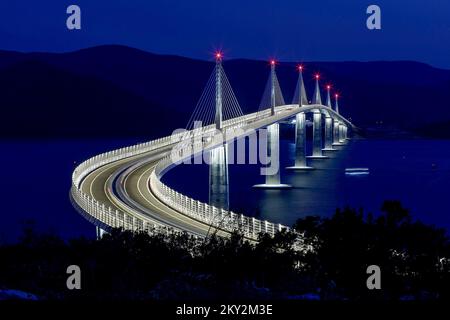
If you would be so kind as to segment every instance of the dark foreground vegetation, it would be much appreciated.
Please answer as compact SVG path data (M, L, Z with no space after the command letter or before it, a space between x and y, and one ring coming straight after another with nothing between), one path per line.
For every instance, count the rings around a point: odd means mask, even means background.
M295 229L303 234L304 243L311 249L307 253L293 250L296 235L284 231L273 238L262 236L259 244L250 244L237 233L227 240L214 237L200 243L186 235L167 237L115 230L98 241L82 239L65 242L53 236L35 234L30 228L25 231L19 244L0 246L0 290L14 289L32 293L40 300L55 299L144 300L161 299L200 300L229 299L302 299L344 300L405 300L448 299L450 295L450 246L445 231L413 221L407 211L397 202L386 202L377 216L367 215L349 208L337 211L331 218L308 217L295 223ZM82 290L67 290L66 285L66 267L76 264L81 268ZM366 284L366 267L375 264L381 268L381 290L368 290Z
M106 45L65 53L24 53L0 50L0 76L2 119L6 119L0 127L0 137L33 139L40 138L96 138L137 137L154 138L171 134L175 128L185 128L214 65L206 54L204 61L175 56L159 55L124 46ZM428 137L446 138L450 136L448 126L434 124L450 120L450 103L447 92L450 85L450 70L438 69L422 63L406 61L377 61L373 62L306 62L305 86L309 95L313 94L314 82L310 74L319 69L327 80L339 84L339 90L344 93L340 111L359 127L370 127L382 121L384 126L410 131L418 127L426 126L416 131ZM267 61L239 59L233 60L225 59L225 69L244 114L257 111L268 74ZM297 80L295 63L281 62L276 68L286 102L291 100ZM423 105L433 105L433 112L423 112ZM120 132L109 124L120 122ZM90 121L85 121L88 113ZM378 110L373 113L366 110Z

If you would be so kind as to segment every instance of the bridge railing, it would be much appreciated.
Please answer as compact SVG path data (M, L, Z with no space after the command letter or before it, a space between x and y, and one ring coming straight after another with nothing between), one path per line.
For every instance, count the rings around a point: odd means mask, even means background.
M167 146L171 143L171 137L165 137L148 142L103 153L95 156L85 161L76 167L72 175L71 199L77 209L89 220L95 224L105 229L121 227L128 230L141 231L146 231L150 233L161 233L166 234L176 232L181 232L181 230L177 230L156 222L150 219L144 219L133 214L108 206L83 192L81 187L81 183L88 174L101 167L110 163L134 156L143 153L152 151L162 147Z
M150 178L150 186L154 194L164 203L173 209L189 217L209 225L214 229L222 230L232 232L237 230L243 233L248 238L256 240L260 232L273 235L278 231L289 228L280 224L275 224L267 221L263 221L258 219L222 209L193 199L178 192L164 184L157 176L155 172L152 172Z
M120 160L144 154L161 148L168 147L186 139L186 149L182 152L189 152L183 156L189 156L190 150L194 150L198 147L205 149L213 143L200 141L200 145L191 144L192 136L200 131L203 136L213 136L216 131L214 125L211 125L197 129L179 133L136 145L122 148L97 155L83 162L77 166L72 176L71 198L77 208L86 218L105 229L119 227L131 230L144 230L148 232L168 234L182 231L172 227L167 226L142 215L131 209L126 211L108 206L83 192L81 185L82 181L92 172L101 167ZM150 178L150 186L154 194L165 204L175 210L189 217L208 224L212 227L226 231L240 230L247 238L256 239L258 234L262 232L274 235L277 231L289 228L280 224L276 224L218 208L188 197L170 188L161 181L162 175L173 163L170 157L166 157L160 160ZM263 110L236 118L224 121L224 131L231 130L262 119L260 118L270 116L270 110ZM290 108L288 106L277 107L277 112Z
M78 211L88 220L106 230L113 228L122 228L127 230L140 231L145 231L151 234L156 233L168 234L176 232L181 232L181 230L177 230L171 229L166 226L148 220L144 220L124 212L120 210L114 209L100 202L84 193L79 189L72 187L71 190L71 199Z
M166 233L181 232L175 228L166 226L151 219L140 216L111 207L84 193L81 187L81 183L90 173L103 166L124 159L144 154L160 148L168 147L173 144L191 137L193 131L188 131L169 136L164 137L147 142L106 152L90 158L78 165L75 169L72 175L71 199L77 209L89 220L95 224L106 229L111 228L120 227L131 230L144 230L150 232ZM240 126L255 119L258 113L254 113L248 115L224 121L224 127L232 127ZM191 203L196 200L181 197L181 194L177 193L177 199L184 201L177 207L183 209L181 212L187 214L184 209L186 203ZM263 232L266 230L272 230L272 225L266 227L266 223L259 224L255 221L253 228L259 232ZM215 132L214 124L200 129L205 135ZM201 217L206 217L205 212L217 212L218 208L212 209L209 207L198 216ZM190 216L193 217L193 207L187 207ZM159 181L158 187L162 187L163 183ZM237 215L233 213L233 220ZM212 221L210 216L208 221ZM233 225L228 222L227 225Z
M275 233L284 229L289 230L287 226L257 219L213 206L188 197L172 189L163 183L160 179L167 170L169 168L175 165L172 155L165 157L159 161L150 177L150 187L153 193L164 203L175 210L185 215L210 225L215 228L228 231L239 230L247 237L252 239L256 239L259 233L267 233L273 236ZM195 155L195 152L203 152L209 148L217 147L215 144L215 138L210 141L196 140L186 140L177 152L178 160L190 158ZM236 127L226 127L223 133L217 133L221 136L224 135L231 139L236 138L243 132L238 130L236 137L232 136ZM260 119L261 112L249 115L245 120L246 124L255 119Z

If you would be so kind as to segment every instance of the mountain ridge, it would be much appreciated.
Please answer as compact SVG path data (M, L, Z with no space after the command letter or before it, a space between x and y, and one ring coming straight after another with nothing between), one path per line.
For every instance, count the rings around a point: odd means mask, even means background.
M89 136L134 135L151 136L170 133L172 129L184 127L197 102L215 62L195 59L174 55L160 55L120 45L104 45L70 52L58 53L0 51L0 104L3 110L3 117L10 121L0 132L2 136L27 136L31 135L58 136ZM430 126L434 123L450 120L450 103L445 95L450 85L450 70L436 68L420 62L408 61L347 62L305 62L306 71L305 76L308 95L312 96L313 84L312 75L316 72L323 74L321 84L331 83L343 95L340 104L343 115L350 118L359 126L369 126L380 122L403 129L411 129ZM224 60L224 67L240 104L245 113L256 111L269 73L268 63L260 60L240 59ZM73 120L58 113L58 100L48 98L44 99L44 95L57 95L60 102L72 99L74 91L79 95L79 103L83 103L83 111L88 110L99 123L103 117L106 122L97 124L98 130L90 129L82 134L75 126L81 121L89 122L89 117ZM286 102L290 102L295 89L297 75L294 62L278 62L277 71ZM31 107L37 100L40 104L41 112L47 116L47 123L40 127L53 128L39 131L34 125L33 131L20 127L20 115L29 113ZM144 124L146 119L158 118L157 124ZM70 90L58 84L70 83L74 87ZM32 90L36 83L41 90ZM58 88L59 92L52 91L52 86ZM26 64L33 60L32 67ZM73 103L70 108L77 108Z

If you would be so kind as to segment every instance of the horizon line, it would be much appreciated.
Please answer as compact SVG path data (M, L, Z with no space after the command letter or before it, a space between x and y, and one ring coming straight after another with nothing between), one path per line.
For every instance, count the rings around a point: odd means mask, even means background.
M214 62L215 58L212 53L210 59L205 59L172 53L158 53L139 48L121 44L116 44L113 43L109 44L102 44L89 46L72 50L54 51L37 50L25 51L10 49L6 49L0 48L0 52L9 52L23 54L56 54L60 55L74 53L87 50L104 47L120 47L139 51L153 55L175 57L198 61L205 62ZM277 59L277 63L287 64L310 63L383 63L393 63L397 62L406 63L413 63L422 64L435 69L446 70L450 70L450 68L440 67L434 65L426 62L415 60L407 59L385 60L387 59L373 60L361 60L357 59L341 60L305 60L301 59L295 60L289 60ZM263 59L261 58L254 58L236 57L228 58L225 54L223 62L240 60L260 62L269 62L272 58Z

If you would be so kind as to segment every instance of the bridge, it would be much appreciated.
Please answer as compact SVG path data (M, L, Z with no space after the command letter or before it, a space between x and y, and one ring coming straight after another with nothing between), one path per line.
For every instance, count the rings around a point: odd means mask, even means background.
M327 159L327 152L337 152L336 146L344 146L354 125L339 113L338 95L334 95L334 109L331 97L331 86L326 86L326 104L322 103L320 81L320 75L315 74L315 88L312 100L308 100L303 78L303 66L298 66L298 80L293 102L286 104L282 95L276 72L276 61L270 60L270 73L258 112L243 115L222 65L222 55L218 52L214 69L203 93L186 128L166 137L96 155L78 165L73 172L70 196L73 206L87 219L97 226L98 235L113 228L167 234L186 232L201 239L213 233L225 237L238 230L249 240L256 242L260 233L274 234L288 227L275 222L265 221L230 211L228 170L230 146L237 140L254 135L256 131L266 130L266 155L271 164L266 163L261 167L275 166L278 170L265 172L265 183L253 186L257 188L286 189L292 187L281 182L279 166L279 123L287 121L295 122L295 162L288 170L315 170L311 163L316 159ZM187 196L171 188L162 181L163 175L179 163L206 154L209 159L209 202L205 203ZM312 154L306 155L306 118L307 114L312 114L313 135L312 140Z

